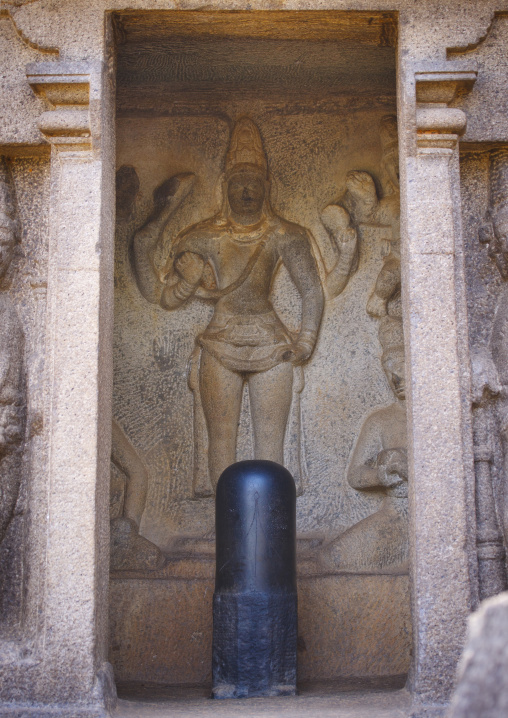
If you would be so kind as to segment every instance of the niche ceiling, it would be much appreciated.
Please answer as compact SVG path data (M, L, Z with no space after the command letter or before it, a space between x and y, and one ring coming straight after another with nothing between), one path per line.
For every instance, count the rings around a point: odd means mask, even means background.
M126 13L113 16L117 45L117 110L119 115L167 115L185 113L189 105L220 111L221 104L239 98L262 98L277 103L284 102L288 112L315 98L314 111L335 101L352 108L360 103L393 104L395 100L395 61L396 23L391 15L384 13L332 13L328 12L186 13L176 11L161 13Z

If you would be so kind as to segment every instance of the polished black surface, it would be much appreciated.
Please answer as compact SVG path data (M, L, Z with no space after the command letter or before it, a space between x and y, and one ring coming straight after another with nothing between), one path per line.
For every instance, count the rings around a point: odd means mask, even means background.
M296 692L297 599L296 588L296 492L293 478L285 468L273 462L256 460L236 463L224 471L218 482L216 496L216 575L214 599L213 672L213 697L220 698L257 696L290 695Z

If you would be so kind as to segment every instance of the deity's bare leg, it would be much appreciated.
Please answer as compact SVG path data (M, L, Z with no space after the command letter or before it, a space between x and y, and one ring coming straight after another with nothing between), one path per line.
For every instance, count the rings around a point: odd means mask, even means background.
M256 459L270 460L282 464L284 463L284 438L292 400L293 372L293 367L291 363L282 363L267 371L250 374L248 380L251 411L254 437L254 454Z
M243 382L243 377L238 373L225 368L221 363L204 349L201 356L200 373L200 390L202 403L207 425L209 441L209 468L211 483L215 487L222 472L230 465L236 461L236 448L239 418L241 409Z

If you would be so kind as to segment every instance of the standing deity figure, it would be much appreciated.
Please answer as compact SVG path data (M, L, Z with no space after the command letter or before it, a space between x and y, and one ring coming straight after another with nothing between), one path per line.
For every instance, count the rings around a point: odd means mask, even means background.
M403 573L408 571L408 529L407 444L404 354L402 322L399 318L389 316L382 318L379 330L379 337L382 348L382 365L397 401L387 407L376 410L365 419L352 454L347 473L347 480L354 489L367 492L382 492L384 497L379 509L353 526L324 546L321 557L326 567L335 571L359 573Z
M248 384L255 458L284 463L284 443L294 390L295 370L309 359L314 349L322 316L324 299L316 262L311 249L311 237L307 230L274 214L270 204L270 178L267 159L258 128L250 118L242 117L235 123L225 161L222 207L218 214L184 230L176 237L164 267L160 273L160 305L171 312L196 297L213 302L215 309L210 323L196 339L197 347L191 366L191 387L201 406L208 439L208 473L214 488L223 469L236 461L237 438L244 384ZM280 263L286 267L301 297L302 303L301 328L295 336L288 330L277 315L270 300L271 288Z
M213 317L203 333L196 339L200 349L199 366L199 391L208 433L208 465L211 482L215 486L222 471L236 460L237 435L244 384L248 383L253 431L255 458L284 463L284 441L292 398L294 365L301 365L309 359L314 349L323 311L323 293L308 231L275 215L269 202L270 182L267 159L258 129L251 119L242 116L234 127L225 163L222 209L217 215L185 230L177 237L162 274L164 285L160 302L164 309L173 310L195 297L211 300L215 306ZM270 300L271 287L280 262L284 264L302 298L301 330L293 337L275 312Z
M26 406L23 368L24 350L24 335L17 312L8 293L8 271L14 255L19 233L15 210L14 192L7 165L4 159L0 157L0 543L4 538L13 515L18 497L22 473L22 456L25 427Z

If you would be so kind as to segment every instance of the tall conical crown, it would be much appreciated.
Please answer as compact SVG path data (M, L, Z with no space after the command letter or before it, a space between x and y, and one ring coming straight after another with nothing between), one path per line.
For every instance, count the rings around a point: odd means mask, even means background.
M226 176L236 171L243 169L250 169L258 172L267 178L268 172L268 164L261 137L258 129L254 122L248 117L244 116L237 121L233 129L231 136L229 149L226 156L225 167Z

